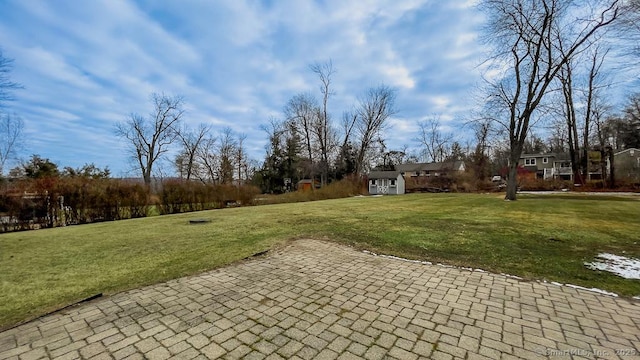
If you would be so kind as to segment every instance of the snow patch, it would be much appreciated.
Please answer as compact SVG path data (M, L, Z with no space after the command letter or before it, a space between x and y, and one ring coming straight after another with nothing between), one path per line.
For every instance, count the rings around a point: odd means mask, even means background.
M571 284L567 284L556 282L549 282L545 280L539 281L541 280L537 280L538 283L549 284L560 287L568 287L596 293L610 296L615 297L619 297L619 295L615 293L609 292L601 289L595 288L588 288L576 285Z
M622 256L606 253L601 253L596 257L596 261L589 263L585 263L585 266L593 270L598 270L611 272L626 279L640 279L640 259L629 258Z
M362 250L363 253L378 257L414 263L425 265L431 265L438 266L444 268L450 268L469 271L472 272L478 272L485 273L486 271L481 269L477 269L469 267L465 267L449 265L440 263L435 264L429 261L413 260L395 256L391 255L378 254L367 250ZM511 277L520 279L522 279L512 275L502 274L507 277Z
M601 289L595 288L588 288L580 286L569 284L565 284L565 286L573 288L578 289L589 291L602 294L611 296L616 297L618 297L618 294L606 291Z
M506 277L519 280L523 280L523 278L517 276L504 273L499 274Z

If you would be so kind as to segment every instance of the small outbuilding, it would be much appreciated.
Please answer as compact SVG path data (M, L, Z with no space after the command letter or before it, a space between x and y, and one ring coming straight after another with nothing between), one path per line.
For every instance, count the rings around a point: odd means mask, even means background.
M385 195L389 194L394 195L405 194L405 181L401 171L371 171L368 176L368 183L369 194L374 195Z
M307 179L302 179L297 183L297 187L298 191L309 191L315 188L317 188L316 189L320 187L319 185L320 185L317 180Z

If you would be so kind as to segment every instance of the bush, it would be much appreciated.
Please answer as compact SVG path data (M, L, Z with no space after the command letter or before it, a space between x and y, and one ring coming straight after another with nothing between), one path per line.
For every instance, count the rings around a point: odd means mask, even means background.
M350 176L341 180L333 182L319 189L315 189L311 191L298 191L277 195L263 196L261 204L289 203L344 198L359 195L368 194L366 179L361 178L354 176Z
M159 194L159 208L161 214L169 214L220 208L231 205L253 205L255 201L255 197L259 194L259 188L251 186L213 185L194 181L170 180L162 183L162 188Z

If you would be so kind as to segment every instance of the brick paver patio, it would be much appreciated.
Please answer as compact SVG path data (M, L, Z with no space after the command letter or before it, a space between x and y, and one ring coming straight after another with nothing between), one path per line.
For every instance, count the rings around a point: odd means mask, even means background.
M413 359L422 358L439 359L640 358L640 302L612 297L566 287L523 281L490 273L428 265L376 256L333 243L314 240L299 240L268 255L202 274L123 293L86 303L0 333L0 359L30 359L49 358L72 359L205 359L209 358L250 359Z

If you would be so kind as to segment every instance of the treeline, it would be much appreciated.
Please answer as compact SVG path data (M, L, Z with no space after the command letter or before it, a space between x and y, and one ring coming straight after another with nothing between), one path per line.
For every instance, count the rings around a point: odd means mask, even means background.
M55 163L34 154L29 162L13 169L11 177L2 179L0 194L0 225L3 232L62 226L145 217L154 214L169 214L221 208L231 205L252 205L259 190L251 186L235 186L223 184L207 184L202 182L173 179L154 182L150 188L142 181L134 179L119 179L109 178L109 169L101 169L92 164L76 169L67 167L60 171Z
M263 127L268 136L268 141L264 162L254 175L254 182L264 193L280 193L294 190L299 180L306 179L312 180L314 187L320 187L351 175L358 176L368 172L386 150L384 132L388 119L396 113L395 103L396 91L385 85L374 86L361 95L351 109L344 111L339 125L332 118L329 109L329 103L333 94L332 82L335 72L332 62L311 64L310 69L319 78L320 92L319 99L310 92L305 92L294 95L285 105L282 119L271 119L268 125Z

